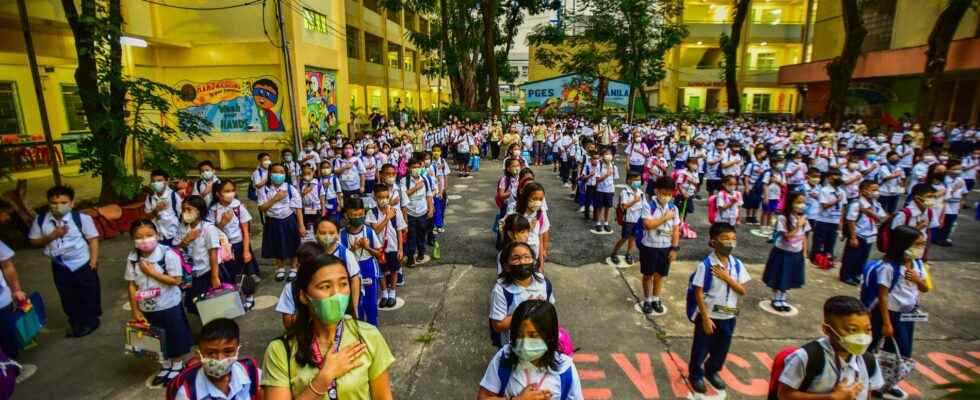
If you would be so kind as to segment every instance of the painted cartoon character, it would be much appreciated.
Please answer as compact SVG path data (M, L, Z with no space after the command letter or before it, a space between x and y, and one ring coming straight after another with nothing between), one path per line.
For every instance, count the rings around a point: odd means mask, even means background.
M280 118L275 111L278 95L278 86L272 81L268 79L259 79L252 84L252 95L256 104L264 115L260 116L262 124L262 131L284 131L284 127Z

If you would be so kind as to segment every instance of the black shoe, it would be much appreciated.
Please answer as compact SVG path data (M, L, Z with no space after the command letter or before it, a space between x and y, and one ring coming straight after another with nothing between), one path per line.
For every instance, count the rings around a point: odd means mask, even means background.
M776 311L778 312L782 312L781 306L779 302L775 300L771 300L770 303L771 308Z
M606 233L612 233L612 230L610 226L605 224L603 228Z
M611 263L615 264L619 264L620 260L620 257L617 255L611 255L610 258Z
M942 247L952 247L953 245L953 243L951 241L947 240L945 241L944 241L933 243L936 245Z
M705 377L711 385L717 390L721 391L726 389L726 385L720 378L717 373L713 373L715 374L710 374Z
M383 309L388 307L388 299L384 298L379 301L378 306L379 309Z
M650 314L654 311L654 307L652 302L644 302L641 304L641 308L644 314Z
M84 337L89 335L94 332L99 328L99 324L97 320L94 325L86 325L80 327L72 333L71 337L78 338Z
M628 265L632 265L636 262L635 261L631 254L627 254L625 257L625 260Z
M660 314L664 313L665 310L661 300L657 300L652 303L652 309L655 313Z
M162 386L168 383L169 379L167 377L170 371L169 369L164 369L151 381L151 386Z
M404 275L399 269L399 272L397 272L397 277L396 286L401 287L405 285L405 280Z
M843 284L844 283L851 286L859 286L860 284L861 283L857 280L852 278L842 280Z
M781 307L781 312L785 312L783 313L790 312L792 309L787 302L783 302L780 307Z
M415 266L415 256L413 255L409 255L405 257L405 266L408 268L414 268Z
M416 263L419 264L424 263L425 261L425 255L423 254L419 254L416 259Z
M693 391L700 394L705 394L707 391L706 387L703 380L698 380L696 381L691 381L691 386Z

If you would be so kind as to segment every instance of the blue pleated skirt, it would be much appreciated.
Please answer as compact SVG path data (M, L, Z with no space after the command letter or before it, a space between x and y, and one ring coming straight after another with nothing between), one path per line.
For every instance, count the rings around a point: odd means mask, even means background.
M805 284L805 260L802 252L791 252L775 247L773 247L766 264L762 279L769 288L779 290L786 290L800 288Z

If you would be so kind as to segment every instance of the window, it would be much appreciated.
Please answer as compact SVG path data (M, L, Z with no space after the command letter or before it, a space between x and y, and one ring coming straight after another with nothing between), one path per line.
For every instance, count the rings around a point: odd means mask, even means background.
M371 63L382 64L382 52L383 40L379 37L365 32L365 50L366 60Z
M407 50L404 55L404 70L410 72L415 72L415 58L416 52L412 50Z
M328 24L326 15L323 14L308 8L304 8L303 12L304 18L304 26L306 30L319 33L326 34L328 33Z
M359 42L360 37L359 30L351 26L347 26L346 29L347 55L351 58L360 59Z
M84 110L83 104L76 85L62 85L61 88L69 131L88 130L88 125Z
M0 134L20 134L22 131L21 126L19 105L17 99L16 83L8 81L6 82L0 82Z
M401 15L400 11L394 10L387 10L386 15L387 13L387 18L392 22L396 24L400 24L401 22Z
M425 18L420 16L419 21L419 33L421 33L427 35L429 34L429 21Z
M379 8L378 1L376 0L363 0L364 7L369 9L377 13L379 13Z
M768 53L757 53L755 65L755 69L760 70L772 70L776 68L775 53L770 52Z
M387 58L389 67L395 69L401 69L402 60L401 53L401 46L389 43L388 45Z
M406 7L404 10L404 25L406 29L412 31L416 31L416 25L415 20L416 14L410 9Z
M758 112L762 113L769 112L770 106L771 94L755 94L751 97L753 98L752 109L753 112Z

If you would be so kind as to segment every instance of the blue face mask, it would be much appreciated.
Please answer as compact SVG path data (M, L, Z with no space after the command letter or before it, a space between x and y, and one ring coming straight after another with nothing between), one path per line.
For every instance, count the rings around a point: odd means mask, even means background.
M868 161L873 162L875 162L877 160L878 156L876 155L868 155L867 157Z
M281 185L285 180L285 174L279 173L274 173L270 175L270 177L271 182L275 185Z

